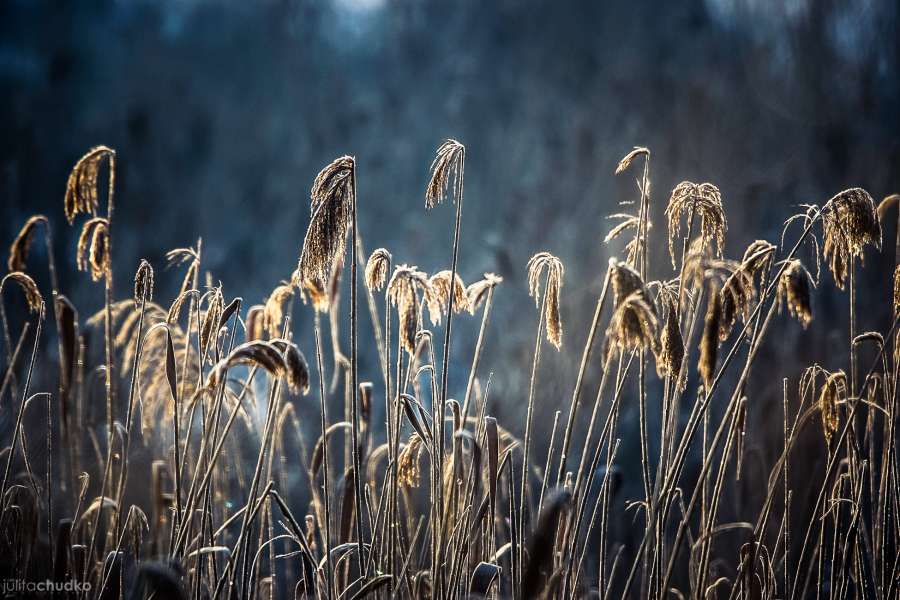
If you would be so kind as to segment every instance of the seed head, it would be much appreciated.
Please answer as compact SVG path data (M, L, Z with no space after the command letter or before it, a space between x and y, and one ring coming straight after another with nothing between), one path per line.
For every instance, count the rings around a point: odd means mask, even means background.
M837 430L839 426L839 415L838 408L839 404L847 395L847 377L843 370L839 370L829 375L826 380L821 390L819 398L819 407L822 419L823 429L826 441L830 442L832 436Z
M247 342L265 339L266 333L264 324L265 316L265 307L262 305L253 305L248 310L245 322L245 336Z
M330 281L331 272L337 262L342 263L355 193L354 184L355 161L351 156L344 156L335 160L319 172L311 189L311 203L312 217L306 234L297 269L299 281Z
M767 268L771 263L776 247L772 244L765 240L756 240L749 245L745 251L741 263L741 268L753 277L760 272Z
M154 274L153 269L149 262L142 258L136 271L134 283L134 301L137 306L141 304L145 301L152 301L154 283Z
M391 255L385 248L378 248L369 257L365 270L365 280L367 288L372 291L381 291L386 282L392 259Z
M666 306L666 320L661 334L660 349L656 356L657 373L661 377L670 376L675 380L679 380L684 357L684 344L679 325L676 302L670 300Z
M714 379L718 353L719 335L722 318L721 296L718 292L717 284L711 282L703 332L700 347L700 355L698 368L703 380L705 390L708 395Z
M39 225L49 227L47 218L42 215L32 215L26 222L14 240L10 247L10 253L8 261L8 267L10 271L24 271L26 267L26 263L30 247L32 241L36 230Z
M689 222L693 219L700 218L700 241L705 248L715 244L715 255L719 257L724 241L724 235L727 230L727 223L719 190L715 185L708 183L697 184L690 182L682 182L675 187L665 212L668 220L669 242L669 249L673 267L675 266L675 241L681 237L681 222L683 218Z
M788 263L779 280L778 287L778 297L779 309L782 303L786 303L790 314L799 320L805 329L813 319L811 301L812 296L811 291L815 286L812 277L800 261L792 258Z
M873 198L863 188L852 188L841 192L829 200L822 209L824 240L823 254L828 262L838 288L843 289L848 272L848 266L852 258L862 257L864 245L869 244L880 250L881 246L881 229Z
M404 265L397 266L387 286L387 292L388 299L393 306L397 308L399 316L399 336L405 350L411 355L415 354L415 341L418 325L418 299L417 290L421 292L427 299L433 295L426 275L414 266Z
M429 283L432 292L431 297L433 301L429 303L429 311L432 323L436 325L440 323L441 315L448 313L451 293L453 294L453 313L460 313L468 308L467 304L466 287L459 275L455 274L455 280L451 283L452 271L444 270L435 274L430 278Z
M447 139L439 147L431 166L431 176L426 189L425 202L426 208L430 210L445 199L451 180L453 180L453 201L457 202L462 194L463 179L465 156L465 147L458 141L451 139Z
M607 332L605 354L616 348L622 351L638 348L657 350L658 317L648 290L638 272L626 263L610 259L610 277L614 294L614 311Z
M503 281L502 277L496 275L492 273L485 273L484 278L469 285L466 290L467 304L469 312L473 315L480 305L486 298L490 290Z
M416 433L412 433L407 443L401 451L398 457L397 470L397 479L399 485L407 488L416 488L419 486L421 473L420 474L419 461L423 447L423 443L421 437Z
M285 368L284 376L288 383L290 389L303 395L308 393L310 385L310 375L307 361L302 353L295 344L283 338L271 340L270 343L283 353Z
M547 283L545 309L545 323L547 331L547 339L559 350L561 346L562 329L559 306L561 288L563 284L564 268L560 260L556 257L546 252L540 252L530 259L527 266L529 290L529 295L534 298L536 306L539 306L540 298L540 279L545 269Z
M615 171L616 176L628 169L633 160L640 156L644 156L649 159L650 153L649 149L642 147L636 147L623 157L618 164Z
M293 286L289 284L283 283L275 288L269 296L265 304L264 311L264 326L270 338L277 338L281 336L282 324L285 304L293 295Z
M109 172L109 190L113 190L115 178L115 151L105 146L97 146L89 151L76 163L68 178L65 196L65 214L70 225L77 214L84 213L96 215L98 207L98 199L97 180L100 168L105 160L108 164Z
M111 275L111 259L108 251L109 243L109 223L107 219L99 217L94 217L84 223L77 247L77 266L80 271L89 271L94 282Z
M12 281L18 285L24 294L27 306L31 313L38 313L42 311L43 304L43 300L39 290L36 284L32 278L23 272L15 271L5 275L0 283L0 292L8 280Z

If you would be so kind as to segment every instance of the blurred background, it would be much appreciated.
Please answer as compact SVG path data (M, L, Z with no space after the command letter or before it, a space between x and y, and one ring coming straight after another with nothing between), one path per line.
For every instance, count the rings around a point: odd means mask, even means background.
M309 217L309 187L319 168L345 152L357 156L361 231L367 251L384 245L396 259L432 272L449 267L453 208L446 204L427 214L422 200L434 149L449 136L468 147L459 272L468 283L493 270L506 280L498 289L482 376L493 371L489 412L521 434L537 312L527 294L525 262L541 249L559 256L566 268L562 306L563 350L543 353L535 420L545 445L554 412L568 405L574 377L607 260L622 249L602 242L620 202L638 198L633 173L614 176L615 163L635 145L650 147L653 215L651 278L671 278L663 213L671 189L682 179L719 185L728 217L725 254L737 257L757 237L779 243L783 222L803 203L821 203L848 186L864 186L877 200L900 189L900 4L888 1L637 0L602 2L355 0L224 3L200 0L51 2L8 0L0 7L0 240L5 248L31 213L46 213L55 229L62 290L88 315L102 306L102 288L74 272L77 230L64 222L62 203L68 170L88 148L103 143L118 150L115 251L116 297L128 297L137 260L146 256L157 269L157 301L168 305L181 282L181 272L163 272L165 251L203 239L204 266L231 296L259 303L295 266ZM751 446L761 455L758 476L778 449L766 449L766 418L774 418L771 434L781 440L781 376L795 378L813 360L833 369L846 363L846 294L839 293L825 270L813 304L819 325L807 332L784 314L763 363L780 367L770 377L751 378ZM885 225L883 255L869 251L862 279L860 330L888 328L895 228ZM454 345L451 398L463 392L478 321L461 316ZM636 409L632 404L623 423L623 469L637 460ZM364 378L378 379L374 348L366 339ZM308 340L309 325L304 316L296 322L298 340Z

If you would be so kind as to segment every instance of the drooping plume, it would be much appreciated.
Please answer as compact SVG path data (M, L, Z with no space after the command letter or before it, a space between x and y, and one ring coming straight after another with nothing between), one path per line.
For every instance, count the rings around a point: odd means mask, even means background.
M47 226L47 218L43 215L32 215L26 222L10 246L10 252L7 265L10 271L24 271L26 267L26 263L31 243L37 228L40 225Z
M342 263L345 249L355 191L354 186L354 176L355 162L351 156L343 156L330 163L318 174L310 191L312 216L304 241L296 273L297 280L302 282L309 281L328 282L331 278L331 273L337 263Z
M827 260L837 287L843 290L848 272L850 260L862 256L865 244L870 244L880 251L881 245L881 229L874 201L870 194L861 188L851 188L836 195L827 202L822 210L824 237L823 257Z
M385 248L377 248L370 256L367 262L365 270L365 280L367 288L372 291L381 291L386 283L388 274L392 259L391 255Z
M386 293L391 304L397 308L399 316L399 335L404 348L410 355L415 354L415 337L417 332L419 311L417 290L424 294L426 301L432 296L429 281L425 273L420 271L414 266L401 265L396 268L388 284Z
M546 252L540 252L530 259L527 266L529 290L529 294L535 301L536 306L540 306L540 282L541 276L546 269L547 286L546 293L545 323L547 331L547 339L559 350L561 346L562 330L559 305L561 288L563 284L564 268L560 260L556 257Z
M675 241L681 238L681 223L684 218L688 227L693 220L695 228L699 225L699 239L704 247L714 247L716 256L721 255L721 250L724 243L724 235L727 230L727 223L722 203L721 193L717 187L710 183L698 184L684 181L674 188L665 212L668 222L668 233L669 251L673 266L675 266Z
M813 316L811 301L812 296L811 291L815 284L812 277L800 261L792 258L787 264L779 280L777 294L779 305L786 304L791 315L795 317L806 328L812 320Z
M98 209L98 198L97 181L101 166L105 160L109 168L108 184L110 192L114 189L115 177L115 151L105 146L98 146L88 151L75 165L68 178L65 196L65 214L70 225L79 213L84 213L95 216Z
M427 209L431 209L445 199L452 180L453 183L453 201L457 202L462 192L462 181L465 158L465 147L459 142L453 139L446 139L436 151L436 156L431 165L431 177L426 189L425 204Z

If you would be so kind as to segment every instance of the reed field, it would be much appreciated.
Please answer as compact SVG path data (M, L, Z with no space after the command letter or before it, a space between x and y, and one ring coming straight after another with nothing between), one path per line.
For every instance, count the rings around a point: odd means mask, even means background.
M900 251L881 232L898 219L898 194L877 200L863 188L849 188L814 204L786 203L782 235L738 249L729 244L727 204L715 183L681 182L670 192L652 188L651 151L637 146L602 177L634 179L634 193L595 235L616 257L596 266L592 320L568 320L563 299L572 285L557 249L536 247L516 264L528 286L520 291L493 272L475 276L467 264L480 249L461 244L461 230L481 225L466 218L466 146L448 138L407 177L427 175L423 203L408 206L446 225L445 269L426 274L417 259L390 248L366 249L358 217L369 209L357 183L366 181L366 162L345 155L324 166L311 182L308 229L296 231L297 260L260 305L243 301L241 289L227 289L205 268L202 239L167 252L167 264L124 264L115 258L116 241L143 234L116 226L117 162L129 159L102 145L74 158L68 182L59 182L59 212L29 218L9 247L8 271L0 284L2 338L0 406L0 573L8 596L29 595L22 582L79 583L78 588L53 593L72 598L326 598L503 598L892 599L900 597L900 474L897 462L900 264L894 274L893 298L875 298L859 281L867 256ZM515 326L532 340L515 420L498 408L491 375L509 368L483 349L497 335L490 318L495 296L527 292L534 309L516 315ZM797 328L839 332L840 347L813 349L818 361L801 368L764 358ZM63 269L91 278L100 312L74 307L57 281ZM864 328L856 305L863 295L868 305L891 303L893 318L876 331ZM71 226L77 234L76 261L55 261L52 236ZM574 347L581 359L562 382L544 357ZM815 306L822 295L848 297L844 319L819 319ZM764 405L747 393L755 379L782 393ZM154 281L166 277L181 285L174 299L155 294ZM134 295L115 297L113 277L134 280ZM753 435L771 441L762 453L749 451L744 441ZM540 424L536 415L551 402L554 422ZM556 394L545 393L540 381L557 377ZM652 209L664 206L665 222L651 223ZM622 458L633 447L640 458Z

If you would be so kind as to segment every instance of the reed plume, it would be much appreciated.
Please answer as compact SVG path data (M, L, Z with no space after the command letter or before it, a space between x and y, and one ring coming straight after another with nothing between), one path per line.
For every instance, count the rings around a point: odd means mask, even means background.
M388 298L392 305L397 308L399 317L399 336L405 350L411 355L415 354L415 339L418 327L418 301L417 290L421 291L428 300L432 295L429 281L426 274L413 267L404 264L396 267L387 287Z
M229 369L238 366L255 366L261 368L275 377L284 378L292 389L304 393L308 392L309 376L305 361L302 357L294 344L285 340L278 340L271 342L258 340L239 345L226 356L212 367L208 381L208 386L211 390L218 386L222 379L223 374ZM286 358L291 353L295 354L293 358ZM294 364L289 364L289 360Z
M77 245L77 266L80 271L89 272L93 281L98 281L108 277L111 272L111 258L109 252L109 222L106 218L94 217L84 223Z
M7 264L9 271L24 271L26 267L26 263L33 238L38 226L48 226L48 219L43 215L33 215L25 223L11 245Z
M791 315L799 320L805 329L813 319L811 290L816 286L812 277L800 261L792 258L787 264L783 271L778 283L777 297L779 305L786 304Z
M400 452L398 458L397 481L398 485L407 488L418 488L420 483L421 473L419 463L424 444L422 439L417 433L413 432L410 436L407 443Z
M456 314L468 309L468 302L466 292L466 286L458 274L454 276L450 270L443 270L433 275L429 280L431 291L429 306L429 312L432 324L436 325L440 323L441 316L449 311L451 293L453 296L453 310Z
M105 146L97 146L89 151L77 161L69 176L66 189L64 206L66 219L71 224L79 213L89 214L95 216L98 209L98 198L97 181L101 166L106 160L109 170L108 183L110 196L114 187L115 177L115 151Z
M729 336L734 325L739 317L746 319L750 313L750 309L756 293L752 271L742 263L728 277L725 281L720 292L721 310L721 318L719 324L719 341L725 341Z
M893 302L894 312L896 313L900 312L900 264L895 267L893 278Z
M273 289L265 303L264 308L264 326L270 338L275 338L280 337L282 329L282 322L284 317L285 307L285 303L293 297L294 289L292 284L283 283Z
M640 156L649 156L650 152L646 147L635 147L619 161L615 170L615 174L618 175L622 173L629 168L633 160Z
M154 281L154 274L153 269L149 262L142 258L135 275L134 284L134 301L136 305L140 305L145 301L151 301L153 297Z
M532 257L527 263L529 294L535 301L537 307L540 302L540 279L545 270L547 283L545 307L545 324L547 331L547 339L559 350L561 346L562 336L562 328L559 305L561 288L563 284L564 268L560 260L547 252L540 252Z
M700 347L700 354L698 368L703 380L705 392L709 394L714 378L717 361L720 328L723 315L721 300L717 284L713 282L710 285L709 296Z
M489 291L503 281L503 278L492 273L484 273L483 279L470 284L466 289L466 305L473 316L477 310L485 300Z
M392 259L391 255L385 248L377 248L369 257L365 270L365 282L368 289L372 291L381 291L386 283L388 272Z
M685 352L683 337L680 330L676 302L670 300L666 304L666 318L660 338L659 351L656 357L657 374L661 377L668 376L675 380L679 380Z
M259 340L264 340L266 336L265 325L264 327L265 317L265 307L262 305L253 305L248 309L247 316L245 320L245 341L249 342Z
M28 275L22 272L16 271L6 274L0 283L0 290L2 290L8 280L13 282L21 289L26 301L29 312L36 314L41 312L43 307L43 298L34 280Z
M689 236L696 216L700 218L700 239L703 247L714 247L716 256L720 256L724 240L724 235L727 230L727 222L722 203L721 193L715 185L708 183L698 184L686 181L679 184L674 188L665 212L668 222L668 233L669 251L673 266L675 266L675 240L680 239L682 218L688 220Z
M638 272L628 264L611 258L609 264L614 299L614 310L607 331L604 357L614 349L624 351L640 348L658 351L658 319L655 306L645 285Z
M355 161L351 156L344 156L334 160L321 170L315 179L310 192L312 216L303 244L297 270L298 281L312 281L325 282L330 280L332 270L338 262L342 263L351 218L353 197L355 193L354 184Z
M862 258L864 245L873 245L877 250L881 250L881 229L874 201L870 194L861 188L852 188L836 194L822 208L822 218L824 234L823 256L827 260L838 289L843 289L847 277L850 260L857 257Z
M431 166L431 176L426 189L425 202L426 208L430 210L443 201L447 194L451 181L454 183L453 196L454 203L458 201L462 192L462 175L465 158L465 147L458 141L451 139L447 139L439 147Z
M765 271L771 264L776 250L776 246L765 240L756 240L747 247L744 253L741 263L741 268L754 277L761 272Z
M839 424L839 416L838 409L839 405L847 396L847 376L843 370L839 370L829 374L820 392L818 403L823 427L823 432L828 443L833 435L838 430Z
M206 301L207 307L201 316L200 325L199 346L201 359L205 360L208 355L211 346L215 346L219 331L221 318L224 308L224 298L221 287L216 287L206 294Z

